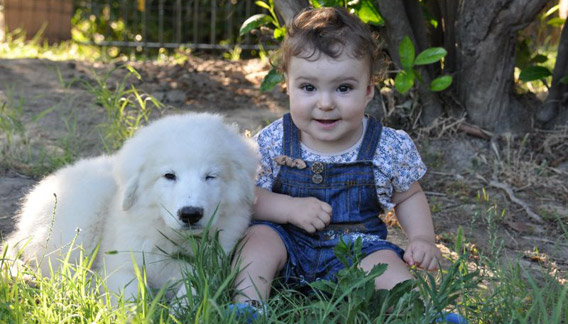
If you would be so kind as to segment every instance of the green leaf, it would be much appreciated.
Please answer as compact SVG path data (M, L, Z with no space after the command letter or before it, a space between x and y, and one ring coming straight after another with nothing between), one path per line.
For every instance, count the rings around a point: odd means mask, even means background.
M137 72L135 68L129 65L126 65L125 68L132 74L134 74L137 79L140 80L142 79L141 75Z
M256 1L255 4L260 7L261 7L270 11L271 10L270 6L266 3L262 1Z
M531 66L522 70L520 74L519 79L524 82L528 82L543 79L551 75L553 75L552 74L548 68L540 66Z
M547 25L554 27L562 27L566 21L567 20L562 18L556 17L551 19L547 22Z
M44 117L48 114L55 110L55 109L57 106L55 105L51 107L42 111L38 114L33 116L32 118L33 122L37 122L38 121Z
M425 50L419 54L416 58L415 63L415 65L423 65L430 64L436 62L440 60L445 56L447 55L447 51L443 48L439 47L433 47L435 48L430 48Z
M310 0L310 4L313 8L317 9L322 7L322 5L318 2L320 1L314 0Z
M283 40L284 37L286 33L286 29L285 27L281 27L279 28L275 28L273 34L275 39L279 41Z
M242 25L239 32L239 35L242 36L259 27L262 26L273 23L273 18L265 14L257 14L248 18Z
M342 7L345 5L344 4L343 0L310 0L310 4L315 8L328 7Z
M548 57L544 55L540 54L536 54L530 61L530 63L535 63L539 64L540 63L546 63L544 62L548 61Z
M265 92L274 89L275 86L279 84L285 80L284 75L279 72L274 68L272 68L269 72L264 78L261 84L260 89L261 92Z
M362 0L357 2L356 6L354 7L356 15L365 23L367 23L380 26L384 26L384 21L379 12L376 8L372 1L368 0Z
M453 80L452 76L448 75L444 75L437 78L433 80L430 84L430 90L433 91L437 92L442 91L446 89L451 85Z
M408 36L405 36L402 40L399 46L399 52L401 64L403 69L411 69L414 63L415 54L415 50L414 46L412 42Z
M413 69L411 70L414 75L415 79L416 80L422 84L424 84L424 81L422 76L417 70Z
M532 54L529 45L529 40L527 39L523 39L517 43L517 47L516 52L517 53L515 61L515 66L520 68L521 69L525 68L529 63L531 59Z
M410 90L414 84L414 79L415 77L413 72L409 71L403 70L396 75L395 80L395 87L400 93L404 94Z

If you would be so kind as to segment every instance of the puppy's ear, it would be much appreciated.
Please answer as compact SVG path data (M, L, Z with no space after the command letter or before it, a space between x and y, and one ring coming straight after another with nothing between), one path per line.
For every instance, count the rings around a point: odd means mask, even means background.
M122 209L126 211L126 210L130 209L135 202L137 198L137 193L139 178L138 176L133 176L127 183L123 193L122 208Z

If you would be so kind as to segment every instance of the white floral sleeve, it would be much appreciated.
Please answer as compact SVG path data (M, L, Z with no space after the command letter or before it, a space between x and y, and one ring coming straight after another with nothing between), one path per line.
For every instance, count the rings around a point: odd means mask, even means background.
M395 130L384 126L379 145L375 153L374 161L375 167L375 180L377 184L377 192L381 205L387 209L392 209L395 205L390 201L394 191L399 192L403 192L409 189L413 183L423 177L426 172L426 167L421 158L412 140L408 134L401 130Z
M261 156L259 168L257 174L257 186L269 190L271 190L274 180L280 169L280 166L275 163L274 158L279 155L281 155L282 149L283 126L282 119L278 119L260 131L254 138L258 145L260 157Z

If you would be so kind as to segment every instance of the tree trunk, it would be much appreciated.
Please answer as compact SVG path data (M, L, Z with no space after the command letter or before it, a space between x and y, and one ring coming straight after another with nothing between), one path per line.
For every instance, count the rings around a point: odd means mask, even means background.
M568 119L567 107L568 105L568 84L561 83L560 79L568 75L568 29L565 24L562 31L559 43L556 62L553 72L551 86L549 90L548 95L543 105L536 115L539 122L544 124L545 128L551 128L559 124L565 124Z
M275 0L274 5L277 12L283 19L286 25L290 23L296 14L300 12L304 8L308 7L309 3L308 0Z
M377 0L379 11L385 22L385 30L388 35L386 38L389 53L391 58L397 67L401 68L399 53L398 54L399 45L404 36L408 36L413 42L418 50L423 50L423 47L429 47L429 43L424 32L424 18L416 18L422 15L419 13L417 0ZM418 82L418 91L422 107L421 122L427 126L443 113L443 109L437 95L429 90L428 86L432 78L427 68L421 67L416 67L422 76L424 84ZM415 34L413 30L421 31ZM419 43L416 38L420 38Z
M431 28L430 37L432 41L432 46L441 47L445 48L448 53L444 59L444 70L446 73L453 74L456 70L456 47L455 30L458 8L458 2L454 0L426 0L425 4L430 13L437 19L438 23L437 28Z
M510 131L520 131L528 129L531 125L532 114L526 104L514 94L514 69L517 32L530 23L545 6L549 0L460 0L458 12L458 21L456 38L458 50L457 55L457 68L456 87L458 97L466 109L470 120L474 123L484 128L499 132Z

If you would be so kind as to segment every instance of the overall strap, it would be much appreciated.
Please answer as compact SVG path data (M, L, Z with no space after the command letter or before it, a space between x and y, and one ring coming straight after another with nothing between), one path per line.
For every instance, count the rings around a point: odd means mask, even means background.
M372 160L375 154L382 132L382 124L373 117L374 116L367 115L367 126L361 146L358 154L357 161Z
M299 130L293 122L290 113L288 113L283 116L283 154L296 159L301 158L301 146L299 136Z

